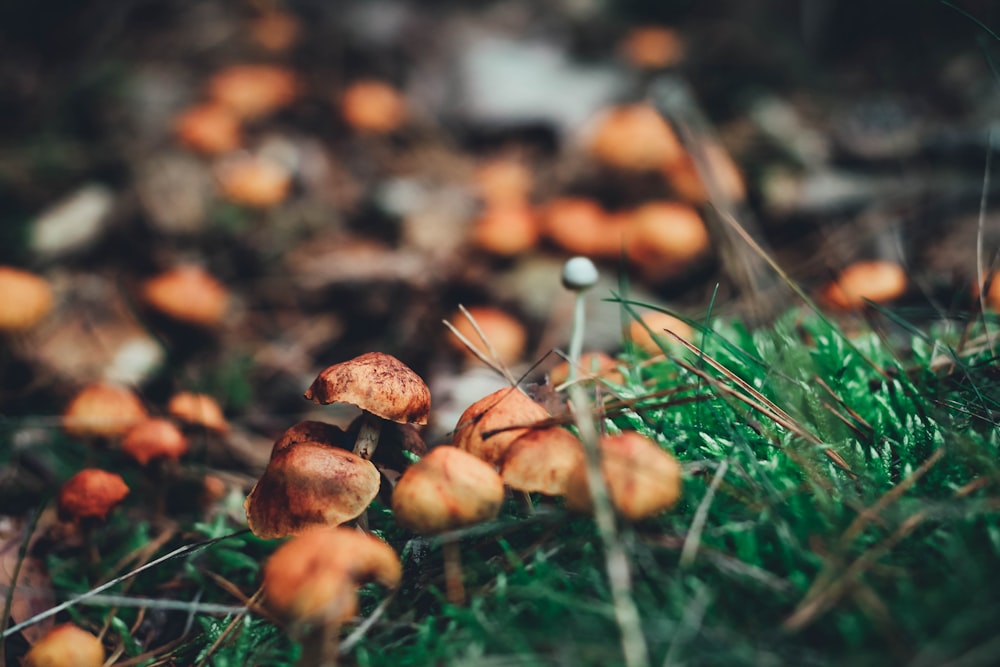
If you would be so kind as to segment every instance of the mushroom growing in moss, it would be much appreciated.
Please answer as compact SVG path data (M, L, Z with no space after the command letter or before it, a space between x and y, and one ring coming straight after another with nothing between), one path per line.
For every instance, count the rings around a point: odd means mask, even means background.
M369 461L377 446L383 420L404 424L426 424L430 410L430 390L416 373L397 358L381 352L369 352L347 361L332 365L321 372L304 394L305 398L320 404L343 402L354 405L362 410L362 419L353 453Z
M461 415L454 434L453 444L494 466L499 465L509 445L527 430L532 423L549 418L549 413L517 387L506 387L490 394L469 406Z
M105 649L100 639L72 623L64 623L53 628L34 644L23 658L23 667L100 667L105 661Z

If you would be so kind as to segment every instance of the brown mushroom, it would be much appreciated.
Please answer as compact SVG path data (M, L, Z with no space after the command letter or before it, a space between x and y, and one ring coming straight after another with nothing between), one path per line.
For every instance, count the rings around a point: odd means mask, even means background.
M664 165L681 159L684 154L683 148L675 133L653 106L647 103L611 107L596 119L588 147L595 158L613 167L635 171L657 169Z
M513 316L502 310L489 306L473 306L466 309L468 316L460 311L453 313L450 319L455 330L465 338L474 344L481 340L476 327L482 332L483 336L493 349L499 362L509 366L519 361L523 357L527 342L527 332L523 323ZM448 341L452 347L462 353L469 360L477 359L476 355L470 350L454 332L449 332Z
M32 273L7 266L0 266L0 332L21 332L35 327L52 309L54 300L52 291L45 279Z
M470 405L461 415L454 433L453 444L494 466L499 465L508 446L529 428L533 422L547 419L551 415L541 406L516 387L506 387L492 393Z
M305 398L321 405L344 401L361 409L363 417L353 451L364 459L370 459L378 444L382 420L405 424L426 424L430 410L430 390L416 373L397 358L381 352L369 352L347 361L332 365L321 372L304 394Z
M207 93L210 99L229 108L242 119L252 119L262 117L287 106L297 97L300 87L298 79L294 72L281 66L262 64L244 64L230 66L215 73L209 81Z
M249 528L255 535L267 539L297 534L317 525L334 527L360 516L377 494L380 487L380 475L372 463L350 452L324 442L310 441L284 442L280 438L274 448L264 474L249 493L244 503Z
M263 568L263 587L267 608L302 635L303 653L299 664L310 665L328 664L340 625L353 617L358 612L357 589L361 584L374 581L389 588L395 588L401 579L402 569L398 556L389 545L368 534L345 528L312 528L285 543L272 554Z
M610 498L618 512L628 520L635 521L658 514L673 506L681 495L681 467L677 460L651 440L635 432L630 431L615 435L607 435L600 439L601 466ZM573 511L589 512L592 507L592 499L587 478L586 464L582 462L569 476L566 494L566 506Z
M503 481L493 467L472 455L453 446L444 445L433 448L423 459L413 465L401 476L393 492L392 507L395 519L400 526L421 534L436 534L482 522L496 517L499 513L504 497ZM460 556L455 539L445 539L442 544L445 551L446 585L449 600L457 605L464 600L464 588L461 583Z
M399 128L406 118L406 106L405 99L397 89L385 82L376 80L361 80L353 83L346 89L340 99L340 111L345 121L354 129L363 132L377 134L384 134L392 132Z
M264 156L242 153L227 155L215 164L214 172L219 190L224 198L236 204L253 208L265 209L278 205L288 197L292 184L292 174L286 166L274 159Z
M650 311L631 321L628 327L628 337L636 347L651 355L657 355L662 354L664 349L670 349L676 345L675 338L666 332L669 331L686 340L690 341L694 334L692 327L682 320L662 311Z
M696 210L687 204L665 201L657 201L644 204L633 211L626 233L626 251L630 262L634 263L646 279L655 282L675 277L699 258L706 254L711 246L707 228Z
M622 374L618 369L618 362L606 353L599 351L592 351L581 354L578 371L580 375L579 379L585 381L599 379L620 385L625 380ZM557 387L568 380L570 365L568 360L564 360L549 372L549 380L550 384Z
M584 461L584 452L580 440L567 430L560 427L529 430L512 442L506 451L501 462L500 473L505 483L512 488L527 492L538 492L552 496L565 495L570 474Z
M532 207L526 203L505 203L488 205L475 222L472 229L472 241L479 248L490 254L502 257L512 257L533 249L537 244L540 237L540 231L536 213Z
M95 468L87 468L78 472L62 484L58 498L58 511L61 519L77 521L91 519L104 520L110 511L120 503L129 493L129 489L120 475Z
M100 438L113 438L121 436L136 423L147 418L148 414L143 404L133 391L123 386L107 383L91 383L80 390L70 401L64 413L63 422L64 429L69 435L83 439Z
M240 146L242 140L238 117L226 106L216 103L204 103L190 107L177 116L174 121L174 132L180 142L197 152L213 155L232 151Z
M101 667L105 659L105 649L99 638L72 623L64 623L51 629L31 647L23 659L22 667Z

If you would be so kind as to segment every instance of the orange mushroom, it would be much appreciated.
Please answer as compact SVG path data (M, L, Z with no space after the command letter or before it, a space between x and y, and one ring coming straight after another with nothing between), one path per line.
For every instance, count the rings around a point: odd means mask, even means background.
M653 107L648 102L614 107L607 110L596 119L589 140L588 149L595 158L609 166L621 169L640 171L659 169L664 165L680 160L684 154L683 148L672 129Z
M129 489L120 475L95 468L86 468L73 475L61 486L57 504L60 517L69 520L80 521L90 519L102 520L129 494Z
M711 170L712 177L719 190L718 194L728 201L743 201L746 197L746 184L743 176L730 154L720 144L708 143L702 147L707 167ZM709 193L690 155L686 153L681 160L664 164L661 172L676 194L686 201L696 204L705 203L709 198Z
M543 235L567 252L592 257L617 257L621 252L623 227L621 218L610 215L594 200L581 197L564 197L551 200L543 207L541 217L541 227Z
M52 309L54 300L52 291L45 279L32 273L7 266L0 266L0 332L19 332L31 329L44 319Z
M147 418L148 414L139 397L131 390L123 386L107 383L92 383L84 387L71 399L64 412L63 421L64 430L71 436L84 439L97 438L113 438L121 436L136 423Z
M202 427L218 434L223 435L229 431L229 425L218 402L215 398L207 394L183 391L173 395L169 400L166 407L168 414L186 423Z
M686 340L690 340L693 336L693 328L681 319L660 311L650 311L643 314L637 319L631 321L628 327L628 337L636 347L651 355L657 355L662 354L664 348L669 349L676 345L676 340L665 331L670 331Z
M29 649L22 662L22 667L101 667L105 660L105 649L99 638L72 623L64 623L51 629Z
M908 282L905 270L898 262L883 260L858 261L843 270L836 280L828 284L822 292L822 299L828 306L841 310L854 310L863 307L866 300L878 303L886 303L899 297L906 291Z
M227 157L216 164L215 173L218 186L222 196L233 203L254 208L268 208L279 204L288 197L292 182L291 173L283 164L268 158L247 154L235 154Z
M229 293L226 287L204 269L194 265L185 265L172 268L156 275L143 283L141 289L141 298L150 309L177 322L212 329L222 323L228 309L229 301Z
M260 46L269 51L277 53L286 51L296 43L301 31L301 25L297 18L287 12L272 8L267 10L251 21L249 31L252 40Z
M291 104L298 95L300 86L296 73L284 67L266 64L240 64L230 66L215 73L208 83L207 92L209 99L227 107L241 119L253 119L268 115Z
M516 387L507 387L494 392L473 403L461 415L454 433L453 444L494 466L499 465L508 447L535 422L547 419L551 415L541 406Z
M502 310L489 306L473 306L465 310L475 322L495 352L498 359L503 365L512 365L521 360L525 352L527 341L527 332L525 326L516 318ZM471 342L481 348L482 342L471 321L460 311L455 311L449 320L457 331ZM470 361L476 357L454 333L449 332L448 341L453 348L463 353Z
M155 460L176 461L188 451L188 441L182 432L172 421L161 418L149 418L134 425L125 433L122 442L122 450L141 465L146 465Z
M611 501L619 513L628 520L635 521L658 514L673 506L680 497L682 484L680 464L674 457L648 438L635 432L630 431L615 435L604 436L600 440L601 466ZM567 483L566 500L567 507L575 511L588 512L592 506L592 499L587 478L586 463L582 462L571 474Z
M513 441L507 449L501 461L500 473L505 483L512 488L527 492L538 492L552 496L565 495L570 474L585 460L581 441L566 429L559 427L528 430Z
M647 280L658 281L676 276L697 259L707 253L711 246L707 228L698 213L685 203L665 202L650 202L639 207L633 213L627 229L626 251L630 262L636 265Z
M477 167L474 176L477 189L480 196L487 206L518 206L526 204L529 200L533 182L532 174L522 161L511 158L496 158L483 163Z
M512 257L533 249L539 241L540 231L536 213L527 203L506 203L489 205L475 222L472 231L472 240L475 245L490 254L505 257Z
M675 65L684 57L684 47L680 35L673 29L661 26L640 26L629 31L619 45L619 49L624 59L635 67L653 69L669 67Z
M599 351L585 352L581 357L579 365L580 379L585 381L587 380L602 379L615 384L621 384L624 379L618 368L618 362L606 353ZM549 373L549 382L554 386L558 386L569 380L570 361L563 361L552 369Z
M386 134L397 130L403 123L406 117L406 106L405 99L397 89L385 82L376 80L361 80L353 83L344 91L340 99L340 111L345 121L357 131L375 134Z
M239 119L230 108L218 103L202 103L184 110L174 121L174 132L181 143L199 152L212 155L228 152L237 149L242 142Z

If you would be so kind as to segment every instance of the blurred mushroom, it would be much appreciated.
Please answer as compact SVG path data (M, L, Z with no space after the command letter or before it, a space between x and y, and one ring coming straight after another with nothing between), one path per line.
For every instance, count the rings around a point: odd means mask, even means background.
M119 385L107 383L92 383L81 389L70 401L65 410L63 417L63 429L71 436L83 439L115 438L121 436L136 423L147 418L148 414L142 402L132 390Z
M53 628L31 647L23 659L22 667L101 667L105 660L105 649L100 639L72 623L64 623Z
M134 424L124 435L122 442L122 450L141 465L145 466L155 460L176 461L188 451L188 440L177 426L169 420L161 418L150 418Z
M675 65L683 58L684 52L683 42L678 32L670 28L662 26L639 26L630 30L619 45L619 51L627 62L636 67L646 69L656 69L668 67Z
M287 198L291 188L292 174L286 166L276 160L263 156L240 153L229 155L218 162L214 170L219 190L226 199L236 204L256 208L269 208L282 202Z
M54 301L52 290L45 279L32 273L7 266L0 266L0 334L26 331L34 327L44 319L52 309Z
M694 261L707 253L711 246L708 230L698 213L691 207L685 204L663 201L644 204L633 212L626 233L626 250L629 261L636 266L647 280L655 282L671 278L683 273Z
M490 394L472 404L463 412L455 429L453 443L457 447L495 466L499 465L509 445L528 430L534 422L549 418L549 413L517 387L506 387Z
M908 282L905 270L898 262L883 260L870 260L856 262L845 268L836 279L824 288L821 297L826 305L839 310L855 310L864 306L866 301L878 303L886 303L899 297L906 291Z
M227 107L242 119L253 119L268 115L291 104L298 95L300 84L294 72L281 66L262 64L242 64L230 66L215 73L208 83L207 94L210 99Z
M475 170L474 178L478 194L487 207L522 206L529 202L533 181L532 174L522 161L506 157L489 160L479 165Z
M276 8L269 8L249 23L249 34L254 42L268 51L278 53L286 51L294 45L298 39L301 31L301 25L297 18L291 14Z
M370 459L378 444L382 420L405 424L426 424L430 409L431 395L426 384L416 373L397 358L381 352L369 352L347 361L332 365L322 371L304 394L305 398L320 404L343 402L354 405L362 410L362 419L353 451L364 459Z
M474 306L466 309L468 316L460 311L453 313L449 320L460 334L477 346L482 342L476 327L481 331L488 344L493 350L497 361L506 366L515 364L523 358L527 341L527 332L525 326L511 315L497 308L489 306ZM449 332L448 341L452 347L462 353L470 361L477 357L453 332Z
M229 430L229 425L218 402L211 395L186 391L182 391L173 395L169 400L166 407L168 414L186 423L199 426L221 435L225 435Z
M621 218L609 215L594 199L578 197L562 197L551 200L542 208L541 219L541 228L544 236L567 252L592 257L603 258L618 257L621 253L623 241L623 227Z
M635 432L630 431L615 435L606 435L600 439L601 466L611 501L619 513L628 520L635 521L658 514L673 506L681 495L681 467L677 460L651 440ZM569 476L566 493L566 506L574 511L589 512L592 506L592 498L588 484L585 462L581 463Z
M336 647L340 626L354 616L358 610L357 590L360 585L374 581L390 589L398 586L402 573L401 563L394 550L376 537L350 529L313 528L288 541L276 550L264 565L262 582L267 608L291 627L292 632L300 638L304 648L299 665L326 665L335 663Z
M578 371L580 375L579 379L583 381L598 379L603 379L616 384L621 384L624 379L618 368L618 362L606 353L599 351L592 351L581 354ZM569 361L563 361L552 369L549 373L549 381L551 385L557 387L568 380L570 365Z
M504 482L492 467L476 457L453 446L437 446L403 474L393 492L392 507L396 522L401 526L420 534L437 534L482 522L497 517L504 498ZM464 589L460 567L460 554L456 539L444 539L446 589L449 601L460 605L464 600Z
M221 324L228 308L229 300L229 293L225 286L202 268L194 265L183 265L165 271L149 279L142 284L141 298L148 307L161 315L181 323L206 328L213 328Z
M237 149L241 144L241 133L238 117L226 106L216 103L204 103L190 107L177 116L174 122L174 131L180 143L198 152L212 155L224 153Z
M392 86L384 82L375 80L361 80L353 83L344 91L339 101L341 114L349 126L358 131L375 134L386 134L394 131L402 125L406 116L406 105L404 97Z
M79 521L89 519L104 520L109 512L121 502L129 493L129 489L120 475L95 468L86 468L73 475L61 486L58 498L58 509L60 517L66 520Z
M694 334L692 327L681 319L660 311L650 311L643 314L637 319L631 321L628 327L628 338L638 348L651 355L658 355L663 353L664 348L669 349L675 346L676 340L667 331L671 332L684 339L690 341Z
M512 257L534 249L540 238L540 230L535 211L525 203L489 204L474 222L471 235L474 245L492 255L503 257Z
M295 535L318 525L335 527L360 516L377 494L380 486L379 472L371 462L327 442L310 440L290 441L278 439L264 473L243 502L249 528L258 537L269 539Z
M684 153L680 142L668 124L649 103L616 106L607 110L595 120L590 134L588 147L592 155L600 161L615 168L640 171L658 169L683 157Z

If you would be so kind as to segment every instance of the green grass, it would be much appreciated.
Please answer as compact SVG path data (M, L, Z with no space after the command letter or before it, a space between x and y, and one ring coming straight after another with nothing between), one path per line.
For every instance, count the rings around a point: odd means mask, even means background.
M672 512L622 529L621 539L631 561L634 598L653 665L992 665L999 654L1000 596L991 578L1000 568L1000 506L994 493L1000 473L997 416L1000 405L1000 369L978 326L936 325L925 332L882 317L879 333L853 322L851 335L815 314L795 310L760 331L721 321L700 328L695 352L667 344L671 356L655 360L625 354L626 384L601 389L623 400L600 421L606 431L636 429L678 456L685 468L683 500ZM463 532L462 549L469 603L459 608L444 601L440 540L415 537L395 527L389 509L375 506L370 525L399 551L404 562L404 581L368 628L346 641L345 665L615 665L623 661L600 542L590 518L567 514L557 502L538 502L532 515L512 498L497 521ZM109 617L109 633L136 657L143 637L153 645L181 637L169 650L177 663L294 665L298 649L283 633L258 615L234 616L80 604L70 613L96 630ZM240 605L221 580L249 597L256 590L260 565L276 545L244 534L153 567L114 589L121 595ZM121 511L96 534L104 558L95 570L72 550L53 550L48 558L55 590L67 598L137 564L135 553L168 528L136 523ZM240 529L224 512L209 524L178 525L157 553ZM390 594L376 587L363 589L362 616L367 619Z

